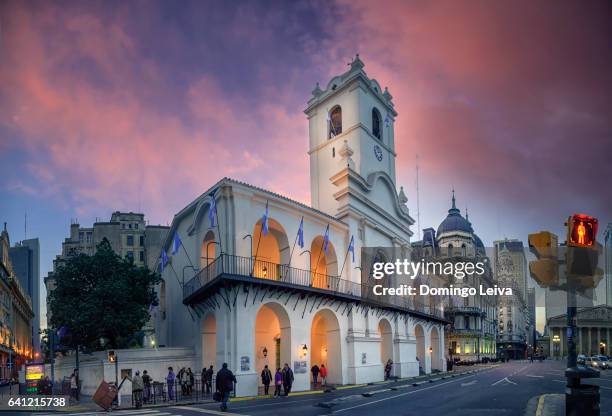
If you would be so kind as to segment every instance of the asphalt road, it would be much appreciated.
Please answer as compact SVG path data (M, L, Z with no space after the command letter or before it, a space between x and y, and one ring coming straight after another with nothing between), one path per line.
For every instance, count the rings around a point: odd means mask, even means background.
M525 361L516 361L483 370L475 374L468 374L415 386L405 381L391 384L370 386L336 391L332 393L305 395L286 398L250 400L231 403L228 412L221 413L217 404L208 404L121 411L111 413L118 416L200 416L208 414L217 415L259 415L274 416L282 412L282 416L341 415L454 415L523 415L529 398L548 393L564 393L565 385L564 373L565 363L560 361L531 362ZM594 382L601 386L601 415L612 415L612 370L602 372L602 377ZM362 392L376 392L369 397L363 397ZM79 413L78 416L93 416L94 413Z

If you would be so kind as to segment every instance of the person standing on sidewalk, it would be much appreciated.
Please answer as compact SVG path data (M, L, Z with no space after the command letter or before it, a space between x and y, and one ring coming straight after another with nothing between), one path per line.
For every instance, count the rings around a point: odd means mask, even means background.
M264 386L264 395L269 395L269 387L272 380L272 375L268 367L268 365L265 365L264 368L261 373L261 377L262 383Z
M139 409L142 405L142 394L144 389L144 385L142 377L140 376L140 372L137 370L134 377L132 379L132 394L134 402L136 409Z
M228 407L227 404L229 397L234 385L237 381L233 373L228 369L228 364L223 362L222 369L216 374L216 387L217 391L221 394L221 411L226 411Z
M327 369L324 364L322 364L320 369L321 383L322 385L326 385L326 381L328 373Z
M151 378L148 374L147 370L144 370L143 373L142 378L144 387L143 398L143 399L146 404L149 400L151 395Z
M71 395L73 399L77 402L79 402L79 384L78 369L74 369L74 370L70 378L70 385Z
M280 368L277 368L274 379L275 385L274 397L280 397L281 393L281 387L283 380L283 373L282 373Z
M320 370L318 366L316 364L311 368L311 372L313 377L313 382L315 389L316 387Z
M208 370L206 370L206 393L209 394L212 392L212 381L214 372L213 367L211 364Z
M293 382L294 382L294 375L292 370L287 363L284 364L283 373L283 384L285 395L286 396L288 396L291 390Z
M174 386L176 377L172 367L168 367L168 374L166 378L168 393L168 400L171 401L175 399L174 390Z

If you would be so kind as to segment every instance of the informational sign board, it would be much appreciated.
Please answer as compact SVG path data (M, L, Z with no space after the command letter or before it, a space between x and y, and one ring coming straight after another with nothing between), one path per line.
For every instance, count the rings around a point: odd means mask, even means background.
M26 364L25 369L26 391L30 394L38 394L38 386L39 380L45 376L45 371L44 364Z
M294 361L294 373L299 374L307 373L308 371L307 365L307 361Z

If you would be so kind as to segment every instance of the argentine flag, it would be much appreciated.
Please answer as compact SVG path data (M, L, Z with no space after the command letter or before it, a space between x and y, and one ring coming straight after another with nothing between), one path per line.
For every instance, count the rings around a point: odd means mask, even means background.
M216 200L214 194L210 194L211 198L211 205L209 210L208 217L211 228L214 228L216 225L216 217L217 213Z
M173 239L172 255L175 255L179 250L181 244L181 240L179 236L177 231L175 231Z

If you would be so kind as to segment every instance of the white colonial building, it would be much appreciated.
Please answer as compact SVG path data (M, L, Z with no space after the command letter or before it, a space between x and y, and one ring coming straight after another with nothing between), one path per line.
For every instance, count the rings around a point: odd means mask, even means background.
M352 384L383 380L384 363L393 360L393 375L399 377L418 375L420 366L426 372L445 369L444 350L444 328L447 323L437 305L419 306L409 298L399 298L395 301L382 300L371 295L371 282L361 276L359 257L361 247L392 247L398 257L409 255L413 220L409 215L403 190L397 191L395 169L394 120L397 115L388 91L366 75L358 55L348 71L332 79L324 89L316 87L305 111L309 121L310 138L309 147L312 206L236 180L224 178L175 215L165 246L169 259L162 272L163 282L159 291L160 305L155 314L158 346L193 348L197 370L212 364L217 369L225 361L238 377L237 394L243 396L257 394L261 369L267 364L274 370L287 362L295 372L294 391L310 389L310 367L325 364L329 371L328 382L332 384ZM173 235L179 235L183 246L172 256ZM354 236L356 258L354 263L348 246ZM297 232L303 220L303 249ZM263 218L267 211L267 228Z

